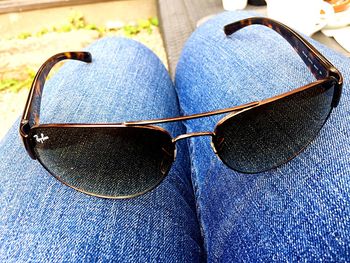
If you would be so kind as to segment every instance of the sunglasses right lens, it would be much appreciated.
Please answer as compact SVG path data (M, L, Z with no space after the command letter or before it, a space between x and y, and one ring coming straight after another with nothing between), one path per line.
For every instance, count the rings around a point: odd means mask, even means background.
M169 134L162 130L139 127L58 127L39 127L32 129L31 136L37 158L48 171L65 184L88 194L111 198L124 198L136 196L152 189L160 183L170 170L174 157L175 147Z
M223 162L233 169L245 173L256 173L265 171L278 166L288 161L294 157L312 141L324 124L332 109L331 105L334 91L334 85L332 81L329 81L279 99L253 108L234 115L218 125L215 131L216 136L212 140L219 157L223 160Z

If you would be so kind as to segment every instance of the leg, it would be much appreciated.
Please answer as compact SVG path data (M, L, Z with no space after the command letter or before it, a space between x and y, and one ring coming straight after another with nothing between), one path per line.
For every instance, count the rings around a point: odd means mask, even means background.
M32 161L26 153L18 135L18 124L16 124L0 144L0 262L42 261L63 262L85 261L89 262L120 261L127 262L176 261L187 262L200 260L201 252L201 240L189 171L189 161L186 145L178 145L179 155L169 174L162 184L152 191L137 198L124 200L109 200L88 196L64 186L47 173L36 161ZM156 56L148 49L135 41L119 38L107 38L97 42L88 48L94 59L90 65L74 61L66 63L48 82L44 90L41 122L113 122L160 117L174 116L179 114L178 104L172 83L165 68ZM174 134L180 133L184 128L180 125L173 124L165 127Z
M198 137L190 139L189 143L194 181L207 253L209 261L231 262L242 261L254 262L259 261L313 261L321 259L325 261L343 261L349 257L350 245L350 164L349 160L350 146L348 136L350 127L349 116L349 91L350 61L321 45L312 41L318 49L338 67L345 77L344 93L339 106L335 110L318 137L307 149L290 162L277 169L254 175L241 174L227 168L215 155L210 147L209 138ZM185 114L198 113L237 105L270 97L295 88L314 80L312 75L299 57L284 39L268 28L253 26L241 30L227 38L222 30L224 25L253 15L244 12L230 13L226 12L211 20L196 30L185 46L177 68L176 77L176 86L181 108ZM187 132L214 130L215 123L224 116L218 116L205 119L199 119L186 122Z

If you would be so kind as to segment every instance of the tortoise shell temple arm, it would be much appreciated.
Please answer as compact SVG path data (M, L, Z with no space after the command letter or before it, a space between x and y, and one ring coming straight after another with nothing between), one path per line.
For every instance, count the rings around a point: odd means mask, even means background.
M41 98L44 85L47 77L52 67L60 61L67 59L77 60L89 63L92 59L90 52L66 52L60 53L55 55L50 58L41 66L36 75L33 81L28 97L24 112L22 118L21 124L26 126L27 129L34 125L39 123L40 108L41 102Z
M235 22L224 27L224 31L226 35L230 35L239 30L247 26L252 25L261 25L266 26L272 29L278 33L286 40L287 40L308 67L317 80L322 79L327 77L332 76L337 79L339 85L342 81L342 78L340 72L318 51L306 40L300 35L296 32L290 28L282 24L277 21L271 19L260 17L254 17Z

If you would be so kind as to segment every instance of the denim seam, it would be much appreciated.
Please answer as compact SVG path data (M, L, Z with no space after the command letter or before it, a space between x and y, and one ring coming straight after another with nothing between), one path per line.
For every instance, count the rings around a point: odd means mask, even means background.
M198 178L196 178L197 174L198 174L195 167L194 162L193 164L194 160L193 155L194 157L193 148L194 150L193 144L191 139L190 139L187 144L188 144L189 154L190 154L191 172L191 177L192 185L194 193L196 209L197 221L199 222L200 232L202 240L202 243L203 253L205 261L207 261L208 252L207 249L207 243L206 241L204 227L203 229L204 223L202 217L200 206L200 187L199 187L197 182ZM186 130L187 130L187 126L185 125L186 126Z

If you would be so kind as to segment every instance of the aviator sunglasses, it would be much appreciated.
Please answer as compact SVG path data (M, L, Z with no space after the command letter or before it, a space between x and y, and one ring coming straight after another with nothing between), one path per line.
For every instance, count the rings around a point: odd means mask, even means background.
M253 17L229 24L224 27L224 31L227 36L247 26L254 25L263 25L275 30L290 44L305 63L316 79L314 82L283 94L264 100L224 109L192 115L169 118L126 122L113 124L39 124L41 97L45 81L51 68L61 60L70 59L91 63L91 54L87 52L67 52L54 55L43 64L36 75L31 88L20 125L20 133L27 151L32 159L36 159L55 177L63 183L81 192L95 196L107 198L128 198L138 196L155 188L167 175L175 159L176 151L176 142L186 138L198 136L210 136L212 148L219 158L230 168L242 173L259 173L275 168L291 160L315 138L328 118L333 108L338 105L341 95L343 79L340 72L304 38L288 27L272 19ZM208 131L182 134L174 138L164 129L154 124L187 120L211 116L221 114L226 114L217 124L213 132Z

